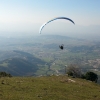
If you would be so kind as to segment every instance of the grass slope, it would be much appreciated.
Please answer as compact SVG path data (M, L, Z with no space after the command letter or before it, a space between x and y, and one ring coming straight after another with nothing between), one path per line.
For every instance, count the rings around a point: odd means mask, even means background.
M23 76L32 75L30 74L34 75L34 73L37 69L37 65L26 60L19 58L13 58L11 59L7 59L1 62L0 63L0 71L5 71L9 73L14 76Z
M49 76L45 77L20 77L4 78L0 78L0 100L100 100L100 85L96 84L92 82L80 79L72 78L65 76ZM70 80L70 79L74 80L74 82Z

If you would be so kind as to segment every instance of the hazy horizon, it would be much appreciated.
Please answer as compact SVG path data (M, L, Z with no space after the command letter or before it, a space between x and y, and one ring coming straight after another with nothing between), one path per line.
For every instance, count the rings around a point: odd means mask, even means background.
M47 25L43 30L41 35L55 34L56 35L64 35L72 37L76 37L81 38L86 37L99 38L100 30L100 8L99 6L100 2L99 0L93 1L95 0L86 0L88 1L82 0L47 0L49 1L45 0L16 0L0 0L0 13L1 11L0 18L0 36L4 36L9 37L9 36L26 35L40 35L39 32L39 30L42 24L51 19L55 17L62 16L70 18L75 22L75 25L65 20L57 20Z

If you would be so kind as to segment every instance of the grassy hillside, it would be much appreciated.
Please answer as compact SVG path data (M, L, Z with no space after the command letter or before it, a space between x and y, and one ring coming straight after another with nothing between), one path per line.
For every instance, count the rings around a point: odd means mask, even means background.
M0 100L100 100L100 85L97 84L86 80L80 79L72 78L65 76L49 76L45 77L20 77L4 78L0 78Z
M38 68L37 64L32 63L27 60L19 58L11 58L6 60L5 60L1 62L0 63L0 71L4 71L8 72L13 75L16 76L24 76L22 75L26 76L29 75L27 76L34 75L34 71L35 73Z

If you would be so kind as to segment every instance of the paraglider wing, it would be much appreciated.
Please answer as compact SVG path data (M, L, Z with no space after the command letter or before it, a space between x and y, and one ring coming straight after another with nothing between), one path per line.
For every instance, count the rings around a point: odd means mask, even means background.
M44 26L53 21L59 19L63 19L71 21L74 25L75 24L74 21L69 18L65 17L59 17L55 18L43 24L40 28L39 32L41 35L41 32L44 27Z

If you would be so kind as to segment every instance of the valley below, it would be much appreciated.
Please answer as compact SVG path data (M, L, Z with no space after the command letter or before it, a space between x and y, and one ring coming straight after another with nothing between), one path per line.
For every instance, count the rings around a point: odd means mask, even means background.
M9 73L14 76L40 76L59 75L66 74L66 68L71 64L76 64L82 71L84 73L87 71L92 71L98 74L99 77L100 73L100 43L99 41L95 41L83 39L73 38L65 36L55 35L46 35L42 36L24 37L13 37L5 38L7 37L0 38L0 71L5 71ZM58 46L62 44L64 44L64 48L62 51Z

